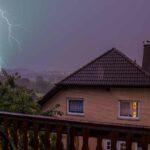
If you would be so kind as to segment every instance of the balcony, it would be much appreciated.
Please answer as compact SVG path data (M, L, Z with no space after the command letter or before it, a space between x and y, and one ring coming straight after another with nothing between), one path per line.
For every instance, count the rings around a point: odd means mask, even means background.
M16 113L0 112L0 149L9 150L9 149L16 150L21 150L19 149L28 150L32 149L37 150L53 150L54 145L56 150L74 150L78 149L85 150L89 150L91 146L92 142L90 142L92 137L95 142L95 148L91 150L100 150L104 149L103 146L103 140L108 138L111 142L111 149L116 150L117 141L125 141L125 149L130 150L133 148L133 143L139 143L143 150L147 150L150 143L150 127L144 126L138 126L123 124L116 124L83 122L81 120L80 122L73 120L65 120L56 117L54 118L42 116L38 116L19 114ZM77 148L76 138L79 137L80 146L81 147ZM53 135L56 138L53 142Z

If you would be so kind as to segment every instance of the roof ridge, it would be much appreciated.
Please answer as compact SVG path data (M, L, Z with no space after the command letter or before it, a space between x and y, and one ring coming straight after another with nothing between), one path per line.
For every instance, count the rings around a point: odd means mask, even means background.
M115 47L115 49L122 57L126 58L127 61L131 64L135 66L139 71L143 73L149 78L150 78L150 74L142 69L143 68L139 65L126 55L117 49Z
M92 60L81 67L75 71L65 78L61 80L61 81L56 84L57 85L61 84L61 83L74 75L89 65L93 63L99 59L103 57L109 53L113 51L114 51L118 50L115 48L113 48L105 52L101 55Z

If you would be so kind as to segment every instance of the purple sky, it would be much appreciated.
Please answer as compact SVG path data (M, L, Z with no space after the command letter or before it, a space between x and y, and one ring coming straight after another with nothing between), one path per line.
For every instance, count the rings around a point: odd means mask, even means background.
M0 32L2 33L0 36L0 52L3 62L3 66L9 68L15 68L19 67L36 69L61 70L73 70L78 68L113 47L115 47L134 60L136 59L139 64L141 64L143 52L143 46L142 42L145 40L150 40L150 0L127 0L123 1L119 0L12 0L0 0L0 8L7 12L6 16L7 16L12 24L21 24L21 28L17 27L13 28L13 35L18 39L21 44L21 51L13 40L10 45L7 38L8 31L7 26L4 22L0 24Z

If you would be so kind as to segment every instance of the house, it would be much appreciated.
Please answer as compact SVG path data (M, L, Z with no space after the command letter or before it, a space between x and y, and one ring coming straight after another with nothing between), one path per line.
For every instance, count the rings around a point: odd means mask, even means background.
M78 120L78 121L83 120L88 122L107 123L111 124L115 123L125 125L129 125L146 126L150 127L150 74L148 73L150 70L150 44L146 43L144 46L143 67L142 68L120 51L114 48L108 51L99 57L95 59L78 70L63 80L58 83L53 89L46 94L40 102L42 106L43 112L49 109L50 105L60 104L60 111L64 112L63 118L67 119ZM109 141L105 140L107 147L110 143ZM120 143L120 145L124 145L124 143Z

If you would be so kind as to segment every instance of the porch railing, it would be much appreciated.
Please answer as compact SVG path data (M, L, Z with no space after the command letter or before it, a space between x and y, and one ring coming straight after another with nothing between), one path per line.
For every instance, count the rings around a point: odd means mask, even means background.
M22 150L32 150L30 149L39 150L54 150L54 149L58 150L62 150L66 149L69 150L73 150L77 149L76 137L80 137L82 139L82 143L80 149L85 150L89 150L90 144L89 140L91 137L95 139L95 150L103 150L102 144L104 139L109 139L111 142L111 149L116 150L117 141L125 141L126 145L125 149L130 150L133 146L132 147L133 142L139 143L143 150L147 150L150 143L150 127L144 126L138 126L123 124L96 123L78 121L70 120L65 120L58 118L53 118L42 116L38 116L18 114L14 113L0 112L0 148L7 150L11 149Z

